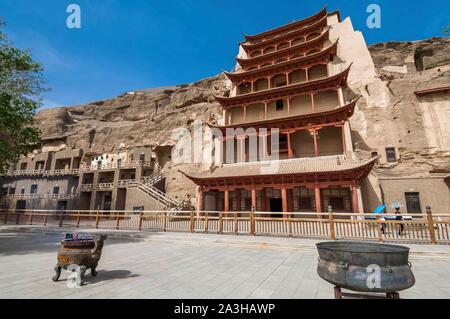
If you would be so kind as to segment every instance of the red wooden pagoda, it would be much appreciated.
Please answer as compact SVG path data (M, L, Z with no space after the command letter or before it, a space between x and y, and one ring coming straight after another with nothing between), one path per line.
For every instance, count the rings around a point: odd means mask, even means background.
M356 160L353 152L348 118L353 115L357 99L345 101L343 89L347 84L347 78L351 65L339 64L336 55L339 40L330 42L328 19L330 15L325 8L313 16L255 35L245 35L245 41L241 43L240 55L236 59L238 64L233 73L224 73L232 83L232 90L229 97L216 96L217 101L223 106L223 125L209 125L223 133L223 148L220 154L223 164L208 171L183 173L199 186L198 207L199 211L245 211L249 210L279 212L324 212L330 204L334 211L351 212L362 212L361 195L359 188L361 179L367 176L374 165L375 159ZM276 154L272 153L271 129L279 129L279 147ZM228 161L225 144L231 139L236 142L233 161ZM249 155L252 133L259 139L257 157ZM228 129L242 129L240 134L227 135ZM268 170L263 168L274 164L276 169Z

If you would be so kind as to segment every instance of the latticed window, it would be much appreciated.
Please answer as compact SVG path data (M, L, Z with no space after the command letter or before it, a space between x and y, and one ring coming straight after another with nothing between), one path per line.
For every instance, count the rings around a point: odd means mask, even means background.
M292 190L293 194L293 210L296 211L314 211L315 209L315 197L314 190L312 189L307 188L303 187L299 187L301 188L295 188Z
M258 211L262 211L263 209L263 200L264 200L262 196L263 194L264 193L260 190L258 190L256 194L257 198L256 205L256 210Z
M224 209L224 192L220 192L218 193L217 202L217 210L219 211L223 211Z
M324 208L327 209L328 205L332 207L333 211L351 211L352 209L350 189L345 187L330 187L332 188L322 189L321 192L323 200Z

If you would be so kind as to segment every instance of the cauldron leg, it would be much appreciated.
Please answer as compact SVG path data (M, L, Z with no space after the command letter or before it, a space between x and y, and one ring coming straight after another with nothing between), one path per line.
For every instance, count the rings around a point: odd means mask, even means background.
M393 292L391 293L386 293L386 297L389 299L400 299L399 294L398 292Z
M86 270L86 267L85 266L81 266L80 269L80 285L83 285L84 283L84 278Z
M96 268L96 266L95 266L91 268L91 274L93 277L97 276L98 271L97 273Z
M56 280L57 282L59 278L61 273L61 267L57 266L53 269L55 270L55 274L52 278L52 280L56 282Z
M342 299L342 294L341 287L335 286L334 289L335 299Z

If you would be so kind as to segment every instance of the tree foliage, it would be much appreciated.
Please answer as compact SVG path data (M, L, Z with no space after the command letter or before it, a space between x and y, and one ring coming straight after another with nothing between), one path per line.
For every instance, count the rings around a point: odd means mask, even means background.
M40 142L40 134L39 129L34 126L34 117L38 108L41 104L41 95L46 89L43 88L42 66L38 63L34 61L29 51L15 48L2 30L4 26L3 20L0 17L0 174L3 174L7 166L15 161L22 155L26 155L38 146Z

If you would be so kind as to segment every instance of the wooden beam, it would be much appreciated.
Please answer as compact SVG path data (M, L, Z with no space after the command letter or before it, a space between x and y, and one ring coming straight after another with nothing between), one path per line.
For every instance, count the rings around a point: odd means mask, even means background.
M227 212L229 211L229 191L227 187L224 191L224 211Z
M252 185L251 193L252 197L252 206L253 210L256 210L257 204L257 199L256 188Z
M357 188L357 181L356 181L351 185L352 191L352 204L353 212L355 213L359 213L358 197Z
M318 152L318 148L317 133L317 129L313 129L312 132L313 132L314 148L314 156L317 157L318 157L319 153Z
M284 185L281 187L282 199L282 206L283 212L288 212L287 194L287 190L285 186Z
M288 158L292 158L293 156L293 154L291 142L291 132L287 132L288 149Z

